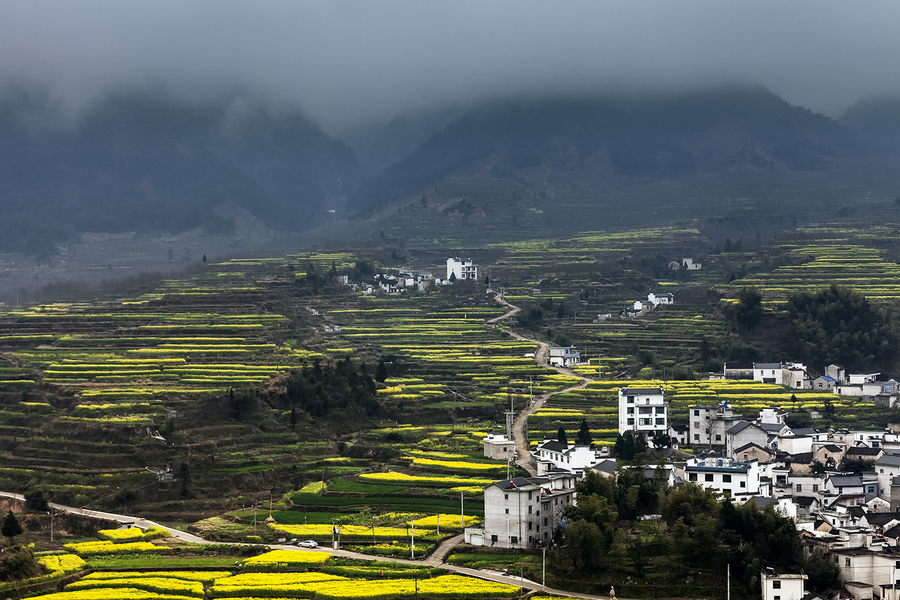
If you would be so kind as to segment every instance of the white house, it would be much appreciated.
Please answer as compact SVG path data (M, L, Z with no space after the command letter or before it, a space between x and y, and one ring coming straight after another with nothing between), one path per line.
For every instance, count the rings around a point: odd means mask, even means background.
M470 258L465 259L455 258L447 258L447 274L446 279L465 280L478 280L478 266L473 264Z
M682 267L689 271L694 270L700 270L702 265L700 262L695 263L692 258L682 258Z
M489 458L496 459L507 460L514 457L516 448L513 440L508 439L505 435L491 433L483 438L484 452L484 456Z
M867 383L871 383L876 381L877 377L881 373L859 373L855 374L847 374L847 383L850 385L862 385Z
M563 475L554 474L543 477L519 478L494 482L486 488L484 493L485 515L483 545L504 548L528 549L551 540L556 529L562 521L565 508L574 502L575 492L575 476L568 474Z
M801 600L805 595L805 581L809 577L805 574L784 574L778 575L771 569L765 569L760 572L760 577L762 592L762 600Z
M619 433L624 433L629 430L650 437L654 436L657 432L666 433L668 429L667 406L662 387L658 388L622 388L618 389L619 403Z
M783 376L781 363L753 363L753 379L760 382L781 385L783 384Z
M580 354L576 351L574 346L569 346L567 347L549 347L548 361L551 366L566 367L580 363Z
M886 454L876 460L874 464L876 474L878 478L878 484L879 496L885 499L890 499L891 480L895 477L900 477L900 455Z
M661 294L650 293L648 296L648 301L655 307L662 305L671 305L675 303L673 294L669 293L665 293Z
M794 389L813 389L813 377L807 371L806 366L800 363L788 363L782 367L782 384Z
M767 447L768 436L767 432L757 425L746 421L740 421L725 431L725 435L726 455L731 458L736 458L735 453L736 449L741 448L749 444L754 444L762 448Z
M579 478L583 476L584 469L592 466L601 460L601 455L588 446L572 444L563 444L554 439L547 439L540 443L531 453L539 476L549 473L558 472L572 473Z
M706 488L710 488L723 495L741 501L746 501L750 497L760 495L760 473L759 464L755 461L745 462L739 462L726 458L711 458L697 461L696 465L688 464L685 468L686 481L691 482Z

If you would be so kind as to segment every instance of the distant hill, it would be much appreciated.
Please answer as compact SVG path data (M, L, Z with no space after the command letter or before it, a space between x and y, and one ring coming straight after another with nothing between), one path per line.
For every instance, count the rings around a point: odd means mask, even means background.
M900 96L880 96L861 100L851 106L839 120L841 124L858 133L867 144L877 149L894 153L900 153Z
M491 102L474 108L430 138L409 155L359 187L352 199L352 206L363 213L396 200L414 198L447 179L495 178L514 181L540 195L565 195L567 189L628 184L634 182L738 171L763 174L826 170L838 159L858 151L854 133L829 118L792 105L762 87L730 87L712 91L628 96L616 95L570 98L517 99Z
M19 90L0 99L0 221L10 225L0 239L0 250L41 253L54 242L87 231L179 232L202 226L210 232L227 231L232 225L227 217L218 216L213 208L232 202L280 230L302 230L324 219L327 209L343 210L345 190L356 185L359 165L351 148L327 135L297 111L274 111L254 102L235 97L205 104L191 104L159 95L135 92L112 94L92 107L74 123L63 122L43 95Z

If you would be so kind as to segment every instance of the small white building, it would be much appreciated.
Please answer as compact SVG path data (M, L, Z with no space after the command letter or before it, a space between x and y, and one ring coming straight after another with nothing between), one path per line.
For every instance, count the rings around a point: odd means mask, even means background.
M760 572L760 577L762 592L762 600L800 600L806 595L805 588L805 581L809 577L805 574L784 574L778 575L771 569L765 569Z
M782 367L781 363L753 363L753 379L765 383L783 385L783 380Z
M539 476L555 472L562 472L574 474L578 479L582 477L585 469L591 467L603 458L600 454L588 446L572 444L563 444L554 439L545 439L531 452Z
M741 415L734 415L733 410L727 403L723 402L719 404L707 404L691 406L689 410L689 444L702 445L725 446L726 442L726 431L734 425L742 420Z
M478 280L478 267L474 264L470 258L463 259L457 258L447 258L447 280L453 279L458 280Z
M689 271L696 270L700 270L702 265L702 264L698 262L694 262L692 258L682 258L682 267Z
M668 432L668 422L667 403L664 397L663 388L622 388L618 389L619 405L619 434L630 430L650 438L659 432L664 433Z
M514 441L509 439L504 435L491 433L483 438L484 452L484 456L493 459L507 460L514 458L516 449Z
M580 354L576 351L574 346L570 346L566 347L549 347L548 361L551 366L563 367L567 367L580 363Z
M492 547L527 549L549 542L557 528L563 520L565 508L575 501L575 477L570 474L550 474L544 477L518 478L494 482L486 488L484 493L485 513L483 544Z
M648 301L655 307L662 305L671 305L675 303L673 294L669 293L665 293L661 294L650 293L648 296Z

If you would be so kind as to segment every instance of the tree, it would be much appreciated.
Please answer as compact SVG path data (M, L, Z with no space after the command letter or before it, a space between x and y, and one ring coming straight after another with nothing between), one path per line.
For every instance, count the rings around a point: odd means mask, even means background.
M560 426L557 433L557 441L562 444L568 446L568 443L566 433L564 427Z
M207 263L207 258L205 254L203 254L202 259L202 263Z
M387 370L383 358L379 363L377 369L376 368L375 380L380 383L384 383L388 376Z
M292 405L290 415L290 423L292 431L294 431L296 426L297 420L297 415L296 410Z
M739 301L734 310L734 318L740 328L747 330L752 330L758 323L761 318L763 312L762 303L762 294L755 288L751 288L743 287L739 294Z
M0 534L8 538L11 542L13 538L23 533L23 529L22 528L12 511L10 510L7 515L0 530Z
M575 440L576 445L590 446L592 442L592 437L586 419L583 419L581 423L580 427Z
M451 273L449 279L449 280L451 283L456 281L456 277L455 272L451 271Z
M187 463L183 462L180 464L179 473L182 485L181 496L188 496L189 494L188 486L191 481L191 477L189 467Z
M43 493L39 488L30 492L26 492L24 496L25 500L25 507L30 510L41 512L45 512L49 511L49 507L48 502Z

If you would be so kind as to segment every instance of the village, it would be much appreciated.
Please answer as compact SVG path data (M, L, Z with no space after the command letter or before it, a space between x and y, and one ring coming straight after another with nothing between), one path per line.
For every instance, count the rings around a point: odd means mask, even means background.
M641 469L649 481L663 477L666 487L693 485L708 489L736 504L755 503L760 510L770 505L780 514L794 519L806 555L817 550L829 553L840 568L844 588L837 597L865 600L891 597L900 553L900 423L891 423L886 430L818 430L787 425L788 411L779 406L766 407L755 414L737 414L727 402L690 406L688 423L670 423L665 388L620 388L618 392L619 435L639 439L649 449L646 465L632 467L607 446L593 447L589 440L544 439L530 450L529 467L534 476L497 481L485 489L485 526L465 530L467 544L525 549L548 543L558 528L566 526L565 507L578 502L575 484L590 471L614 479L625 469ZM800 363L754 363L751 369L723 368L723 373L710 373L711 378L751 377L756 381L800 389L831 390L837 395L860 397L863 401L893 408L897 401L897 381L878 381L878 373L847 373L841 366L829 365L824 375L813 375ZM778 573L766 569L759 575L763 600L795 600L818 597L806 592L804 573ZM508 461L516 452L515 443L506 435L490 434L483 439L484 457ZM552 363L564 366L578 363L578 353L571 348L551 348ZM659 519L660 515L643 515L643 519Z

